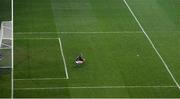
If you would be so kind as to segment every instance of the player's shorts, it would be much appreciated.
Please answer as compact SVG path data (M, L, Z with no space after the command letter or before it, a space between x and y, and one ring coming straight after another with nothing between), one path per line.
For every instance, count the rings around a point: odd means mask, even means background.
M83 61L75 61L76 64L83 64L85 62Z

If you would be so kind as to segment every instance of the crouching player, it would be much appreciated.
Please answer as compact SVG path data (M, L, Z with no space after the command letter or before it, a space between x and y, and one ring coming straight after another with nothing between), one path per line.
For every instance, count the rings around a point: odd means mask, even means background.
M75 62L77 65L81 65L81 64L85 63L85 59L81 56L83 55L79 55L76 59Z

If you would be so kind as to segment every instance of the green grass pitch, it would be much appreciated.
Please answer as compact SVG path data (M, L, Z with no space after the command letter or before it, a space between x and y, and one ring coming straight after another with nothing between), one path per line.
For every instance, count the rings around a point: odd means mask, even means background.
M11 57L8 56L11 54L11 50L9 49L0 49L0 53L4 55L3 58L2 62L1 60L0 63L0 98L10 98L11 96L11 73L8 71L10 70L4 69L1 68L5 66L10 66L11 64ZM11 19L11 0L0 0L0 25L2 21L10 21Z
M0 3L0 22L3 21L10 21L11 19L11 0L1 0Z
M180 97L180 92L178 85L180 82L179 60L180 54L179 40L180 32L180 13L178 13L178 9L180 9L180 0L126 0L129 6L132 10L140 23L152 41L160 56L156 52L135 19L123 0L16 0L14 3L14 57L14 97L18 98L22 97L51 98L116 98L171 98ZM75 67L74 60L82 52L87 61L80 67ZM165 63L165 65L160 57L161 55ZM175 80L172 79L174 76Z

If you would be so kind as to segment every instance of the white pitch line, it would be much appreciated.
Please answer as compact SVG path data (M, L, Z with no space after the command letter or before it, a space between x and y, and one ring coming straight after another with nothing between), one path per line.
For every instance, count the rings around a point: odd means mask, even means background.
M15 34L23 34L21 35L26 34L28 34L26 35L31 34L60 34L62 32L16 32L13 34L17 35Z
M142 34L142 31L122 31L120 32L61 32L61 34Z
M40 39L38 40L43 39L59 39L57 38L49 38L43 37L45 38L40 37L42 38L38 38L34 37L36 38L13 38L16 39L21 39L19 40L23 39L22 40L26 39L31 40L37 40Z
M61 53L63 60L65 72L66 75L66 79L69 79L69 75L68 74L66 62L65 57L63 51L61 40L61 38L57 39L59 40L59 44Z
M2 39L4 40L13 40L10 38L5 37L5 38Z
M56 90L61 89L113 89L128 88L177 88L177 86L81 86L77 87L79 86L75 87L71 86L73 87L48 87L34 88L16 88L13 90L53 90L58 89Z
M67 79L65 78L31 78L27 79L13 79L16 81L25 81L28 80L26 81L37 80L56 80Z
M4 47L6 48L0 48L0 49L4 50L8 50L12 48Z
M98 32L81 32L83 31L75 32L67 32L63 31L65 32L16 32L13 34L28 34L26 35L30 34L28 35L33 34L140 34L143 32L141 31L121 31L117 32L119 31L105 32L102 31Z
M142 31L145 35L151 45L157 54L164 65L166 69L170 75L172 79L178 88L180 89L180 86L171 72L168 66L158 51L150 38L147 34L146 32L139 21L134 13L131 9L127 2L125 1L127 0L123 0L128 9L134 18L141 29Z
M10 66L1 66L0 69L9 69L13 67Z

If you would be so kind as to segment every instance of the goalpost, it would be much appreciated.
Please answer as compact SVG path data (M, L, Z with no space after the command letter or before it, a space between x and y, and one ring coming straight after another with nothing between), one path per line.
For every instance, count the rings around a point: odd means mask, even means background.
M12 21L3 21L2 23L1 21L0 34L0 49L8 48L11 49L12 47Z

